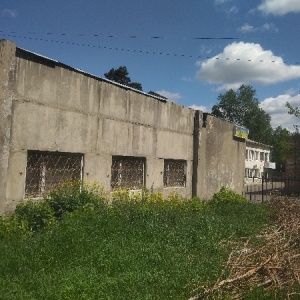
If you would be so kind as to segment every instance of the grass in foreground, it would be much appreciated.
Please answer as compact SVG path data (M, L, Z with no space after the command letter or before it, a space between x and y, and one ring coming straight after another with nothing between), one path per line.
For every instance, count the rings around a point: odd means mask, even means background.
M264 206L248 203L229 203L225 201L206 203L196 199L182 201L176 198L163 201L158 197L155 201L124 199L115 202L111 205L88 205L83 208L67 214L60 221L53 224L46 229L38 231L33 234L18 234L18 232L0 237L0 299L115 299L187 299L197 293L197 288L202 285L208 285L214 282L222 272L222 268L231 250L224 241L250 236L260 231L267 221L267 213Z

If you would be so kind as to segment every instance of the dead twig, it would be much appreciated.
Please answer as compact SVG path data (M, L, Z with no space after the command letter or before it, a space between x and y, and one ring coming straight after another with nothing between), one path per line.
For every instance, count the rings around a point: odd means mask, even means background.
M300 231L300 199L296 200L277 199L271 200L270 205L271 209L277 213L273 215L274 221L274 225L270 227L258 236L265 242L259 247L255 247L255 244L252 245L250 239L243 243L241 250L235 250L231 252L220 277L212 287L202 287L203 292L193 297L188 300L195 300L212 298L217 295L227 295L222 298L238 299L242 299L245 292L250 290L253 286L275 291L285 289L287 290L286 299L290 299L300 294L288 289L298 287L300 291L300 241L299 237ZM223 277L227 274L226 278Z

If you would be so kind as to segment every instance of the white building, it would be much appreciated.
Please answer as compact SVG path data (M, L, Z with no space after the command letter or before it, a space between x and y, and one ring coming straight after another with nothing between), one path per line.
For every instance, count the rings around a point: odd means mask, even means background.
M268 169L275 169L275 163L271 161L271 146L250 140L246 140L246 149L245 172L245 182L256 179L261 179L264 173L268 171Z

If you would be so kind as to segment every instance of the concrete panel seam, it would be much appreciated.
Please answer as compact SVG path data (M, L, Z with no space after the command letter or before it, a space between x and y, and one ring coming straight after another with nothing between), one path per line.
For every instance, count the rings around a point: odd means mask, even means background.
M15 99L12 101L16 102L25 103L31 103L36 105L39 106L47 107L64 111L72 112L88 116L98 117L102 119L117 121L118 121L134 125L142 126L144 127L156 129L162 131L164 131L174 133L178 133L184 135L192 136L194 132L181 131L169 129L167 128L150 125L137 122L130 121L122 118L111 117L107 115L100 113L91 113L93 112L87 113L77 109L73 109L61 106L51 105L39 102L35 100L21 99Z

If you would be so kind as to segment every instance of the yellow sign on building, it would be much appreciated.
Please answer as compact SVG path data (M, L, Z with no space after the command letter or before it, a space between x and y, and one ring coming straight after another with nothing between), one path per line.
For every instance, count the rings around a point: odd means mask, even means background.
M237 137L245 139L247 139L249 134L249 130L243 127L237 126L236 126L234 130L234 136Z

